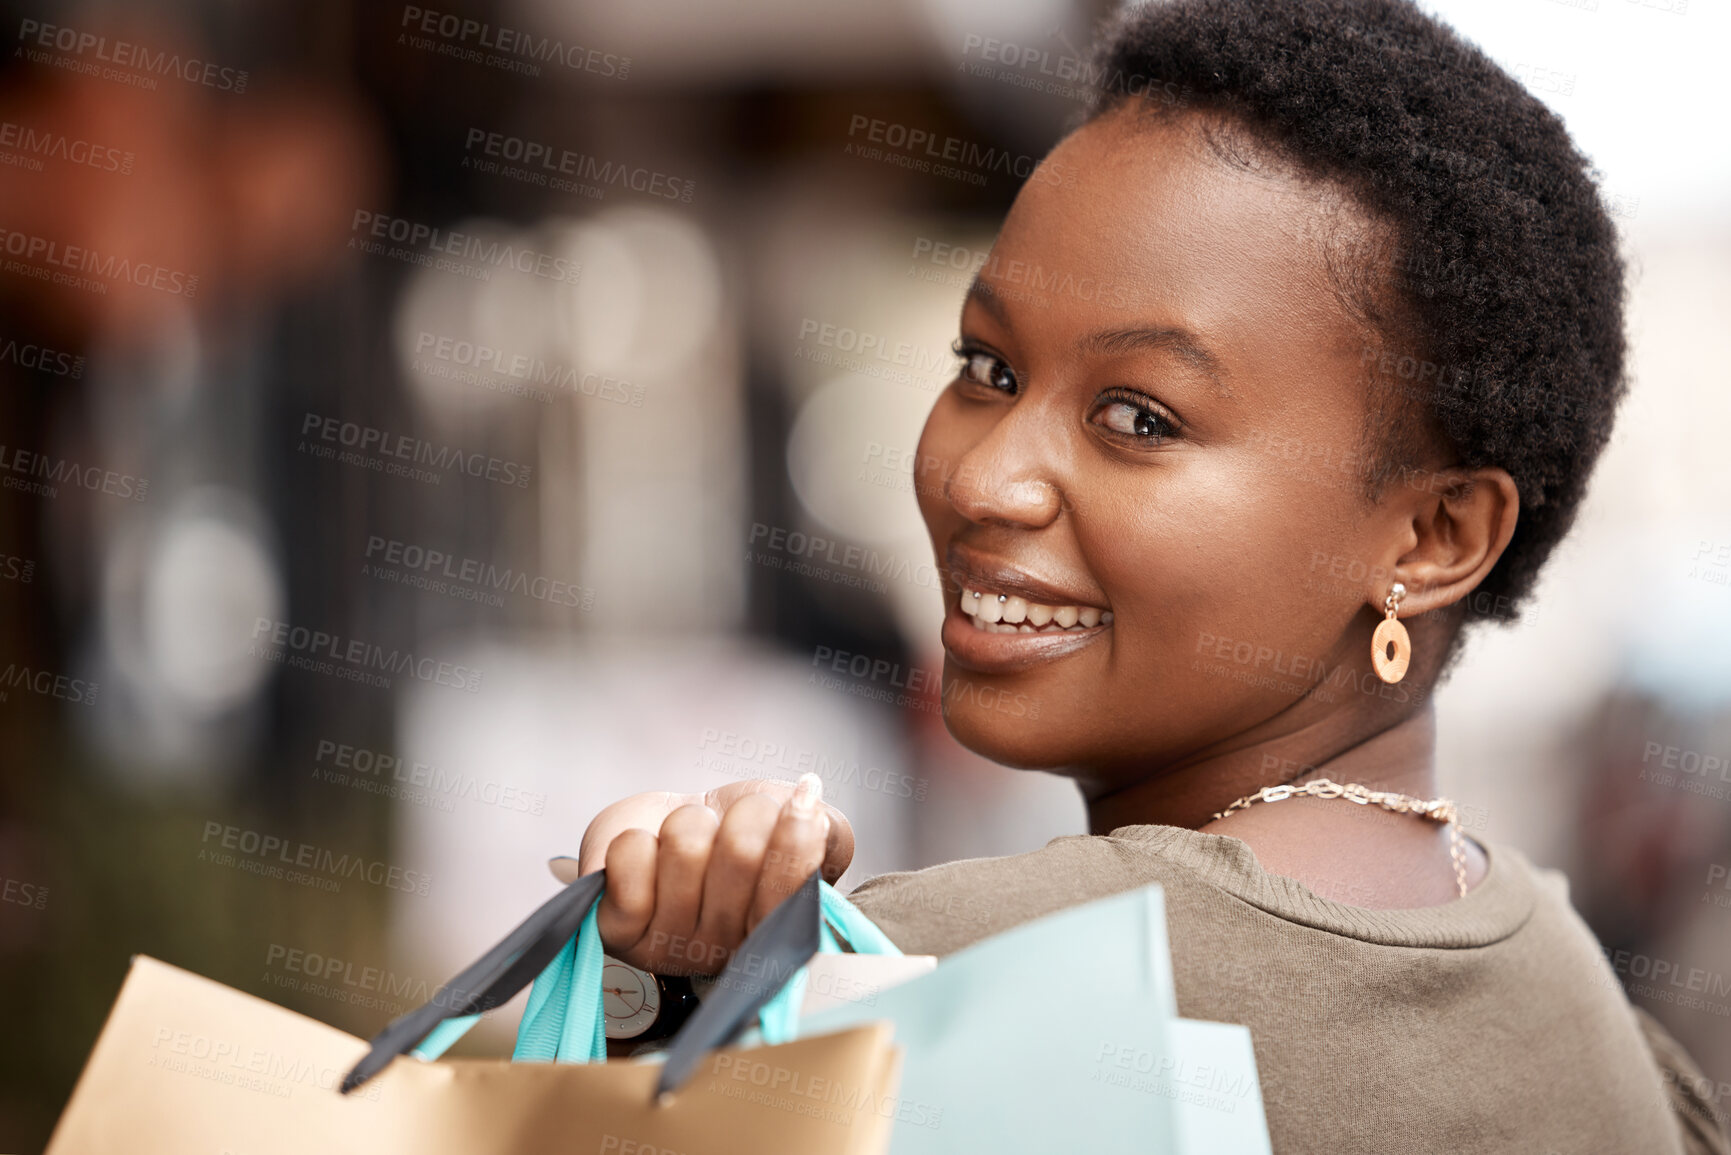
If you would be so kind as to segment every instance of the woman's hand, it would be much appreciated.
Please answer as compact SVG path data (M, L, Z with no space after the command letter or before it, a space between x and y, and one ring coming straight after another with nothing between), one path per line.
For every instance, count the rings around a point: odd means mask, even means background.
M846 817L821 801L821 778L808 772L795 784L758 779L730 784L702 794L652 792L631 796L604 809L588 826L578 855L583 874L605 866L608 884L596 919L607 954L636 966L662 974L715 974L751 929L816 868L832 884L852 861L853 835Z

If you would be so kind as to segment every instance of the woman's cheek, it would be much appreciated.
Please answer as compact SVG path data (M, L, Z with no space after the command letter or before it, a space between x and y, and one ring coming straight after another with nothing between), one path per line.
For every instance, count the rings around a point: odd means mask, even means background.
M954 470L956 460L964 454L962 423L952 391L946 389L939 397L924 425L916 450L913 468L913 480L918 505L929 530L935 530L940 522L953 513L944 497L945 478Z

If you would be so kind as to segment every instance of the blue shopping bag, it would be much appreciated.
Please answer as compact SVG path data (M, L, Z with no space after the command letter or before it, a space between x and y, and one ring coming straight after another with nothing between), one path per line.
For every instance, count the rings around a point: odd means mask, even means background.
M1238 1039L1173 1026L1177 1019L1161 890L1151 886L1067 909L983 940L943 959L935 971L880 993L871 1006L846 1005L809 1016L799 1025L808 1032L829 1031L870 1019L889 1018L906 1053L891 1155L921 1155L967 1149L1007 1155L1076 1151L1154 1155L1183 1152L1188 1135L1206 1141L1212 1119L1191 1122L1175 1080L1185 1068L1174 1046L1230 1053ZM1193 1147L1194 1152L1256 1152L1255 1146ZM1251 1131L1261 1127L1259 1096Z

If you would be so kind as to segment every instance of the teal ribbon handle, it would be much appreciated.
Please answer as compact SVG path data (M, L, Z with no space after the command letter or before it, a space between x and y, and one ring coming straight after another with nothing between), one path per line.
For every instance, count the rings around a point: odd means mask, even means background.
M519 1029L512 1061L554 1061L582 1063L606 1060L605 1020L602 1010L602 974L605 964L597 923L599 894L574 935L533 982ZM443 1021L412 1053L426 1061L438 1058L480 1020L479 1014Z
M602 980L605 963L597 923L599 897L588 913L578 931L549 966L535 979L519 1028L512 1061L600 1062L606 1059L605 1020L602 1003Z
M836 936L837 931L846 939L854 953L899 956L903 954L886 935L848 900L826 883L819 883L821 913L819 953L832 954L843 953ZM807 973L804 966L792 975L787 983L759 1012L759 1030L765 1042L773 1045L796 1039L800 1008L803 1004Z

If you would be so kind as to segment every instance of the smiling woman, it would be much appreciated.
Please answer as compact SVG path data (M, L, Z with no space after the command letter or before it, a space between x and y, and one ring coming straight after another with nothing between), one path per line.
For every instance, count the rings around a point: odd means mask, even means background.
M1311 220L1327 204L1335 232L1371 236L1380 222L1328 200L1329 186L1273 159L1253 169L1224 161L1213 144L1237 128L1214 112L1148 115L1134 104L1103 113L1053 152L1078 177L1071 186L1029 185L1016 203L997 243L1008 264L1090 270L1140 289L1122 310L1059 294L1041 306L1000 298L989 267L969 294L962 318L962 373L933 409L919 450L923 459L950 463L945 484L921 490L922 513L955 581L943 638L951 662L972 677L1004 677L1075 725L1015 727L956 708L949 725L964 743L1008 765L1065 770L1084 785L1098 833L1150 816L1190 827L1268 781L1261 756L1272 742L1285 763L1320 766L1347 750L1423 724L1429 688L1461 624L1457 614L1415 620L1420 668L1387 694L1373 675L1371 638L1394 580L1411 590L1401 608L1410 618L1457 604L1496 568L1514 531L1521 499L1508 471L1494 464L1472 467L1440 434L1424 428L1415 463L1434 484L1379 484L1361 467L1385 448L1364 446L1378 398L1358 350L1384 337L1338 290L1331 242ZM979 594L1016 622L1010 599L1093 609L1092 630L984 632ZM1316 552L1364 561L1362 584L1340 583L1320 596L1302 582ZM1300 687L1264 684L1277 655L1291 655ZM1424 901L1424 871L1417 871L1396 902ZM1403 787L1428 789L1428 765L1403 769ZM1212 676L1220 639L1233 639L1225 676ZM1357 773L1390 773L1389 759L1376 755ZM1268 446L1303 445L1295 459Z
M1474 48L1403 0L1180 0L1134 9L1108 34L1099 75L1157 79L1191 94L1177 103L1111 91L1023 187L961 312L958 375L932 408L917 459L941 464L918 498L946 583L944 699L949 730L993 761L1070 776L1082 790L1092 831L1010 859L974 859L870 880L851 896L905 951L944 954L1034 916L1154 881L1166 888L1181 1013L1251 1026L1276 1151L1724 1151L1712 1115L1685 1095L1699 1073L1656 1024L1628 1006L1556 873L1462 836L1435 784L1433 697L1479 595L1516 607L1570 523L1623 392L1622 262L1590 174L1557 118ZM630 953L652 932L734 935L753 921L770 877L744 884L771 841L804 864L835 857L836 822L799 821L758 796L750 809L661 806L662 835L592 829L586 846L609 867L611 948ZM673 902L673 878L701 882L707 869L726 883ZM932 913L962 899L990 913L965 925ZM987 706L1004 695L1039 704L1018 716Z

